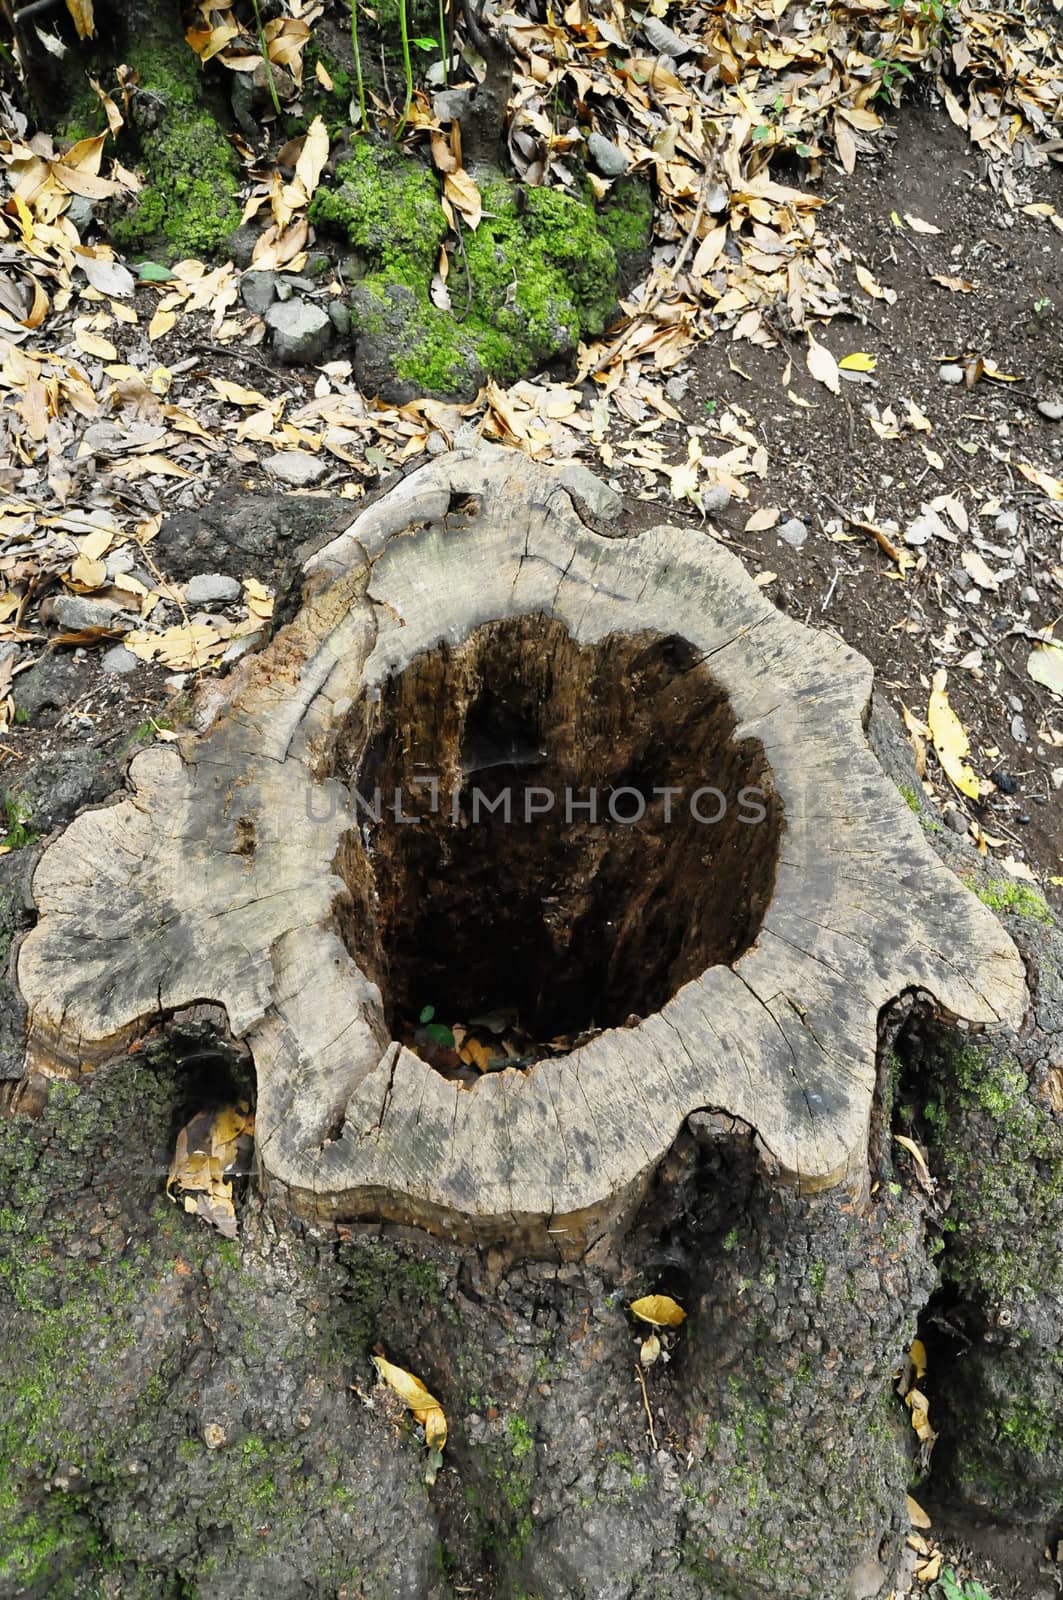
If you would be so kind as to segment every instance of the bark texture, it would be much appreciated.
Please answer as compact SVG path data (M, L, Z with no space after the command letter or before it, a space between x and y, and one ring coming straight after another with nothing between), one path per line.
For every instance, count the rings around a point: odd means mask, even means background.
M691 1112L712 1108L750 1127L765 1171L804 1190L866 1187L880 1013L909 991L931 996L941 1012L981 1025L1020 1020L1026 998L1022 961L998 921L940 866L866 744L871 669L859 654L780 615L721 544L693 531L661 526L634 539L610 539L584 525L560 476L503 451L457 452L412 474L307 562L304 605L271 645L234 675L209 728L177 750L154 748L132 762L129 799L81 816L43 856L32 885L41 920L21 946L17 975L29 1012L29 1076L78 1076L181 1007L212 1000L253 1056L258 1078L258 1159L264 1188L301 1215L317 1219L391 1218L518 1250L575 1255L623 1225ZM617 1023L565 1055L461 1084L393 1040L394 1011L415 998L422 971L435 981L463 972L468 1002L508 1003L514 991L544 1029ZM471 780L485 764L506 769L554 797L550 826L480 826ZM357 797L382 779L408 796L424 774L438 775L449 810L418 825L363 823ZM558 791L569 787L643 802L641 822L567 828ZM690 789L719 788L727 814L712 827L690 820ZM738 811L747 785L762 795L761 821L743 828ZM671 824L656 788L681 789ZM444 937L460 959L425 956Z

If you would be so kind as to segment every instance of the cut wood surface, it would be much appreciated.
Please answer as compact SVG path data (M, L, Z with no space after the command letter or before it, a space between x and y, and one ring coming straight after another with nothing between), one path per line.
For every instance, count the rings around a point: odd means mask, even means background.
M880 1011L909 990L973 1024L1018 1023L1026 1003L1023 964L1001 925L932 854L915 819L876 763L863 734L872 669L854 649L779 614L724 546L702 531L662 526L630 539L604 537L584 524L558 474L510 452L487 448L449 454L407 477L308 562L302 609L262 653L240 664L206 731L135 757L126 798L79 816L44 853L32 883L40 920L19 951L18 979L28 1007L28 1072L77 1076L117 1053L160 1019L196 1001L218 1002L256 1062L258 1167L267 1190L310 1219L399 1218L481 1241L508 1238L526 1248L582 1249L635 1203L690 1112L712 1108L748 1123L777 1179L811 1189L865 1180ZM536 629L558 670L533 693L554 708L556 737L577 712L603 749L627 736L603 686L600 656L610 650L627 687L652 669L699 759L723 750L730 778L756 774L769 797L767 822L707 848L692 835L684 861L661 832L630 869L638 910L614 934L630 972L648 918L658 947L668 932L660 898L640 891L668 861L678 926L651 1009L531 1068L488 1073L472 1085L451 1080L392 1037L385 919L412 914L390 835L368 843L351 801L372 757L408 779L415 733L448 760L461 748L472 703L510 659L515 676L534 674ZM403 697L404 674L435 672L439 694ZM670 695L654 640L682 650ZM597 689L565 696L555 683L598 671ZM479 905L482 936L505 909ZM699 705L717 719L697 745ZM564 906L566 940L578 921L578 907ZM396 730L407 715L419 724L405 743Z

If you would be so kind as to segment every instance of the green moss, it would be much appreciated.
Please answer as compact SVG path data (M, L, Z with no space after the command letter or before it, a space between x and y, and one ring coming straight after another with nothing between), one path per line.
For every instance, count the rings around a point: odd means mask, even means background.
M614 183L598 214L598 224L601 231L610 243L623 267L626 258L640 258L649 248L652 236L653 220L653 202L648 186L638 178L624 177Z
M913 813L918 813L920 808L918 795L914 787L908 784L898 783L897 787L903 799Z
M929 1097L936 1110L928 1125L932 1158L952 1199L945 1223L948 1241L943 1260L943 1274L968 1290L1004 1301L1032 1285L1041 1293L1063 1290L1063 1269L1049 1221L1063 1204L1063 1126L1031 1097L1027 1077L1015 1060L969 1044L959 1049L943 1038L929 1056Z
M238 164L232 149L203 98L202 85L196 57L178 35L164 43L150 40L130 51L130 64L138 71L147 111L134 109L134 119L140 138L139 165L146 183L133 207L111 223L111 240L123 251L163 250L173 257L212 255L238 224L240 214L237 202ZM154 126L146 126L146 114L158 119Z
M36 832L31 832L25 827L31 816L31 808L18 797L9 793L4 796L3 803L4 817L7 825L6 832L0 843L7 850L16 850L33 844L39 836Z
M1048 906L1042 896L1028 884L1011 880L993 880L975 888L974 892L983 903L992 909L1009 911L1049 926L1055 925Z
M435 307L428 291L447 229L435 176L424 167L362 139L338 170L336 187L317 193L309 213L314 224L342 233L365 260L368 272L351 293L353 334L402 345L392 364L396 377L423 391L447 394L474 391L485 375L507 383L561 355L572 355L581 339L601 334L617 300L618 256L611 235L626 249L648 224L648 196L641 210L616 204L600 216L592 206L550 189L520 190L499 177L482 185L483 216L475 232L463 227L463 251L453 253L449 284L454 312Z

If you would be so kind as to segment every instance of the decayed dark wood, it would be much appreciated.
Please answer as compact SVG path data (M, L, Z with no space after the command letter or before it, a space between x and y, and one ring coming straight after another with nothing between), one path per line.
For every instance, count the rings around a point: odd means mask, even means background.
M1026 991L1020 958L998 922L931 854L916 822L879 769L862 734L872 669L853 649L781 616L722 545L695 530L660 526L633 539L608 539L584 526L557 474L509 452L452 453L408 477L309 562L303 608L270 646L234 673L206 732L134 759L126 799L80 816L44 854L33 881L40 922L22 944L17 975L29 1009L28 1071L45 1075L85 1073L172 1010L203 999L220 1003L256 1061L258 1162L263 1183L301 1214L319 1219L391 1216L482 1241L506 1237L525 1248L581 1249L628 1212L691 1111L715 1108L749 1124L777 1179L811 1189L865 1181L880 1010L908 989L928 992L944 1011L983 1026L1021 1018ZM595 778L577 759L581 728L604 761L609 750L650 761L650 729L632 743L639 693L657 695L655 715L685 752L684 780L757 782L768 794L767 821L744 837L660 831L631 858L629 916L595 925L563 894L550 933L558 963L584 961L614 1024L643 957L654 966L640 1003L656 1008L560 1057L463 1085L392 1040L387 950L417 951L418 851L352 820L350 787L377 772L404 784L423 758L460 766L476 708L507 673L531 706L545 707L528 762L548 762L551 781ZM587 837L583 884L592 886L617 842ZM483 895L462 913L505 928L507 910ZM596 967L583 931L594 928L608 949ZM672 885L664 907L645 891L654 876ZM490 882L490 867L470 853L468 870ZM548 655L550 678L526 687ZM619 755L605 778L624 783Z

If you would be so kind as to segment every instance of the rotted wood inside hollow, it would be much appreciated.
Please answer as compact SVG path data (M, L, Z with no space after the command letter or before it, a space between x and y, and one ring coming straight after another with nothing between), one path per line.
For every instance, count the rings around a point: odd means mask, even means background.
M866 1185L879 1015L903 993L927 992L943 1011L982 1027L1021 1019L1027 997L1021 959L1000 924L932 854L914 817L880 769L863 734L872 669L855 651L778 613L724 546L699 530L660 526L631 539L608 538L584 525L559 471L485 447L446 455L400 482L306 564L303 604L291 622L217 692L213 720L196 736L137 755L118 803L82 814L43 854L33 880L39 920L18 951L18 978L28 1007L27 1101L43 1078L81 1075L180 1007L212 1000L256 1063L258 1180L276 1203L315 1221L387 1217L523 1252L577 1254L624 1223L690 1114L710 1109L749 1126L766 1172L805 1189ZM543 1031L597 1022L605 1031L526 1070L490 1071L470 1086L450 1080L394 1039L403 1014L426 1003L457 1010L486 1003L518 1008ZM586 813L472 817L476 789L495 800L508 781L516 806L530 788L599 792L600 808L624 788L647 800L644 821L592 826ZM419 776L439 777L446 805L419 826L365 820L353 791L408 789ZM709 826L690 813L689 785L720 789L727 815ZM745 826L741 790L760 788L765 819ZM684 789L667 824L655 787ZM457 786L458 823L449 821L449 788Z
M610 635L593 645L578 646L558 620L535 615L484 625L463 642L424 653L354 709L335 750L336 773L353 789L363 822L343 839L336 866L352 897L337 915L346 947L380 989L393 1037L429 1002L446 1021L504 1009L533 1040L575 1034L647 1016L705 969L737 960L752 943L771 898L782 814L760 740L734 738L734 712L723 690L686 641L652 635Z

